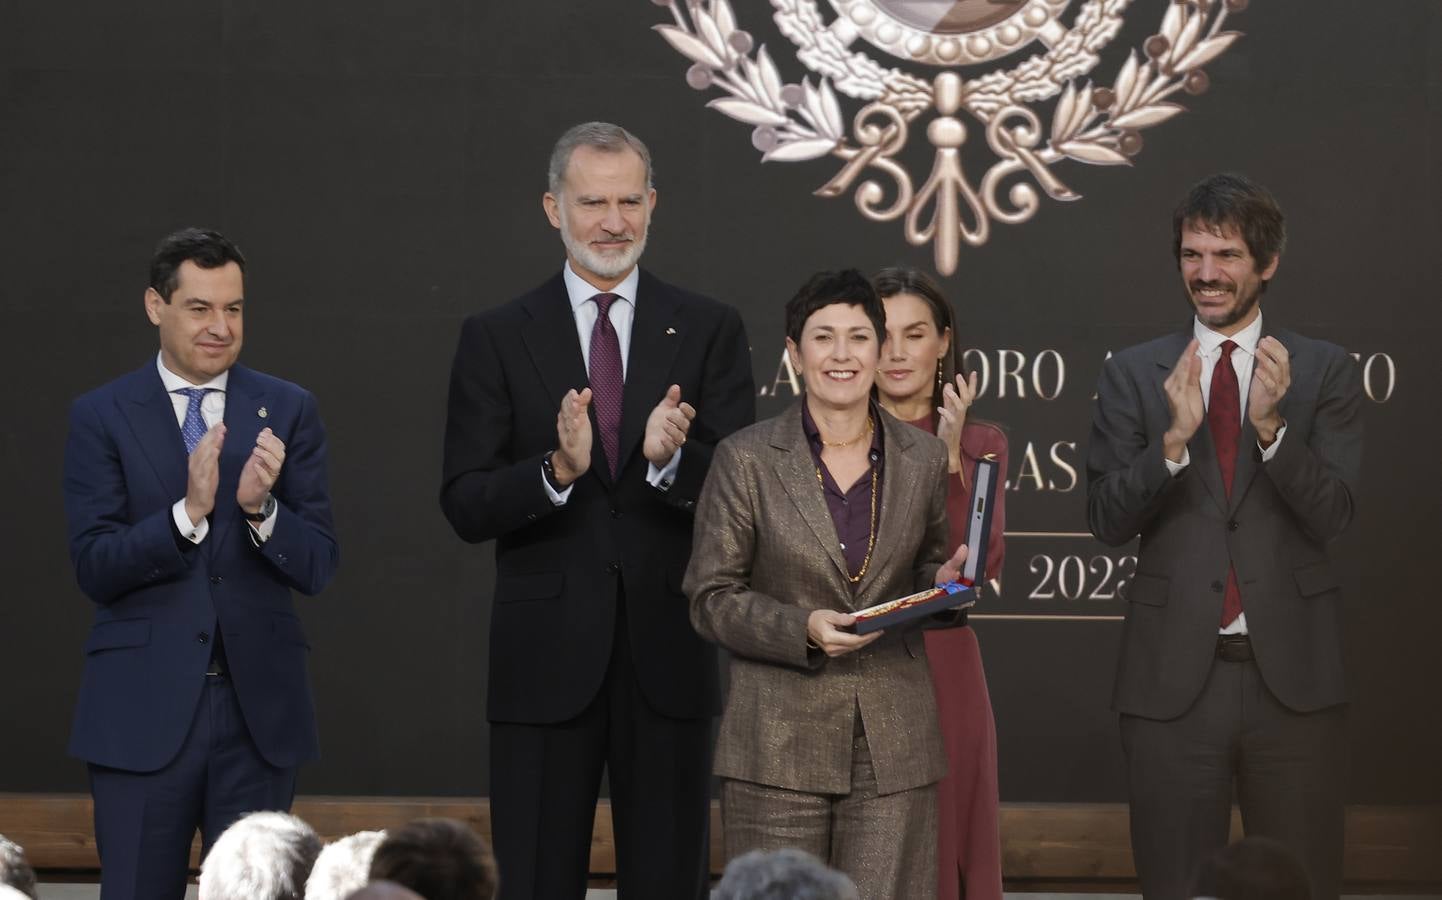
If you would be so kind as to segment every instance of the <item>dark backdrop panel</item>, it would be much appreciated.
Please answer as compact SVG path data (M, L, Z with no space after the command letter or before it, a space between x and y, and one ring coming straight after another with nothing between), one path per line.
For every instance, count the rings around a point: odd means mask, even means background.
M836 171L835 161L760 164L747 127L713 112L682 78L688 63L648 28L671 17L651 2L174 2L0 2L0 355L8 414L0 428L0 465L7 504L0 617L0 682L12 688L0 750L0 790L83 790L83 768L63 753L90 610L71 578L58 497L66 407L75 394L152 359L156 340L140 309L146 259L156 237L181 224L209 223L238 239L252 260L245 362L312 388L327 422L343 567L332 588L300 605L311 637L325 758L302 775L307 793L479 794L486 792L485 664L493 551L456 541L436 508L446 376L461 319L549 276L562 252L538 205L553 139L573 122L596 117L624 122L652 145L661 197L645 262L661 276L736 303L748 323L763 416L794 399L782 362L782 304L810 271L831 266L933 265L930 249L908 247L897 224L864 221L848 200L811 196ZM1358 802L1413 803L1442 801L1442 728L1433 712L1442 664L1432 647L1442 623L1435 585L1438 508L1435 337L1442 322L1442 9L1430 0L1368 5L1329 0L1304 4L1254 3L1231 22L1247 36L1209 67L1211 90L1182 98L1190 112L1145 133L1146 147L1129 169L1060 164L1056 173L1085 198L1069 205L1047 200L1030 223L1000 226L944 282L965 323L959 337L986 383L978 413L1005 424L1011 437L1008 562L986 614L1044 618L978 621L1001 740L1005 800L1121 800L1116 723L1107 706L1132 548L1104 548L1084 533L1084 459L1092 391L1106 353L1184 325L1188 315L1170 251L1169 210L1190 182L1219 168L1245 171L1272 187L1289 215L1291 242L1265 306L1269 319L1344 345L1367 366L1367 468L1358 519L1339 548L1353 687L1351 797ZM772 51L787 81L805 74L762 0L735 0L738 20ZM1103 82L1161 20L1161 0L1138 0L1095 76ZM975 126L964 159L973 174L986 159ZM929 165L918 133L904 158L914 173Z

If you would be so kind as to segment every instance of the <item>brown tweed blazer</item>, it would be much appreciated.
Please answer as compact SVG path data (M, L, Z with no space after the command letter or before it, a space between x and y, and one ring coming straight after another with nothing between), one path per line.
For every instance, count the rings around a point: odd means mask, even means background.
M921 630L894 629L862 650L833 659L807 646L806 620L813 609L855 610L930 586L940 565L947 559L946 452L940 440L879 411L885 453L878 530L870 566L854 593L845 573L845 563L802 427L800 401L778 416L734 433L718 445L697 509L694 547L684 583L693 625L701 635L731 652L729 689L716 750L716 775L809 793L848 794L854 719L858 709L871 747L879 791L885 795L939 781L947 770Z

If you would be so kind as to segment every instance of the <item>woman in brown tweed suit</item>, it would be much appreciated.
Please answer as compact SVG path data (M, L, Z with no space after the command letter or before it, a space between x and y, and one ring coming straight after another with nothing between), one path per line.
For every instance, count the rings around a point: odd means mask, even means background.
M786 306L788 355L806 387L805 397L779 416L733 434L718 446L697 510L696 542L684 584L695 629L732 653L728 697L718 740L715 769L722 780L722 820L727 858L755 849L801 848L852 876L864 898L932 898L936 889L936 785L946 767L922 632L911 627L859 637L841 629L853 622L850 612L958 577L966 548L947 553L947 453L942 441L895 420L870 399L885 325L884 308L864 276L849 270L814 276Z

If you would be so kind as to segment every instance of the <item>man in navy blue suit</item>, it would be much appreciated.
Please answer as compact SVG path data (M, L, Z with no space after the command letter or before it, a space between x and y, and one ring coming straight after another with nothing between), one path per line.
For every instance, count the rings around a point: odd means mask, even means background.
M184 896L191 842L198 827L206 850L231 823L250 811L289 809L298 766L319 754L306 662L308 646L290 592L317 593L331 580L339 561L325 473L326 442L313 396L295 385L235 364L242 345L244 257L222 234L192 227L163 238L152 259L144 309L159 333L160 353L137 370L80 397L72 406L64 463L64 490L71 554L79 586L95 605L69 751L88 762L104 900L168 900Z

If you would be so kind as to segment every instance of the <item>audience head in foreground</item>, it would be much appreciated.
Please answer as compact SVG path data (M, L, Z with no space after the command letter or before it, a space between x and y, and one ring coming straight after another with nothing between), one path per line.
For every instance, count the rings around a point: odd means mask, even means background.
M368 883L370 866L375 850L387 834L383 831L361 831L325 845L316 859L305 888L305 900L343 900Z
M374 881L347 896L346 900L427 900L418 894L403 886L387 881Z
M1218 900L1309 900L1312 891L1306 871L1292 851L1278 841L1263 837L1246 837L1220 850L1200 867L1193 884L1192 896L1214 898Z
M321 839L309 825L295 816L278 812L257 812L240 819L221 835L203 862L198 893L202 900L303 900L306 882L322 846Z
M21 847L0 834L0 886L9 887L22 896L28 897L34 900L38 897L35 874Z
M370 870L370 879L391 881L409 888L429 900L492 900L497 893L498 881L496 865L491 850L479 836L462 822L441 818L428 818L417 820L390 832L375 851Z
M751 851L734 859L727 865L714 895L714 900L858 900L859 894L851 880L844 874L829 868L816 858L802 850L784 849L770 852Z

